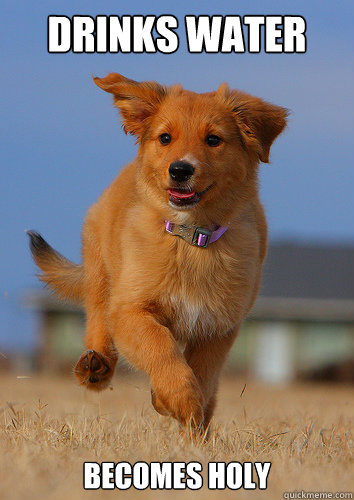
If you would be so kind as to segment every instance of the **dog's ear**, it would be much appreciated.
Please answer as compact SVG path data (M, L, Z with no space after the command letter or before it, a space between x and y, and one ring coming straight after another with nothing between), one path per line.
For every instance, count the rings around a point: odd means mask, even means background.
M103 78L94 77L93 80L98 86L107 92L113 94L114 103L119 109L123 119L123 126L125 132L141 137L150 117L157 111L159 105L166 95L166 88L156 82L138 82L128 79L117 73L112 73Z
M233 113L241 133L242 140L246 146L256 151L261 161L265 163L269 163L269 158L270 148L273 142L286 126L286 119L289 113L285 108L271 104L258 98L237 90L230 91L226 85L222 83L217 92L218 98L222 97L224 101Z

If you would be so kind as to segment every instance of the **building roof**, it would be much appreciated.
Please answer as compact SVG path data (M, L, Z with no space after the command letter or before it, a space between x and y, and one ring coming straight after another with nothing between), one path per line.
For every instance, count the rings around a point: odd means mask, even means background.
M269 247L266 261L264 265L260 293L250 315L253 319L316 321L331 321L354 322L354 252L351 246L344 246L304 245L287 243L289 244L273 244Z
M327 300L332 299L354 300L354 247L349 246L318 246L287 244L274 244L269 247L268 254L263 271L263 276L260 294L266 297L284 297L305 299L310 298Z

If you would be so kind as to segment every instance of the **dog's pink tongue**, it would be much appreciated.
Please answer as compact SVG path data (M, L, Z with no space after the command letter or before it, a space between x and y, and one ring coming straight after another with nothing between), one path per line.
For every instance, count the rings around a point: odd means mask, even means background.
M168 191L170 195L171 195L176 198L183 199L190 198L194 196L196 192L192 191L189 192L176 190L172 189L169 189Z

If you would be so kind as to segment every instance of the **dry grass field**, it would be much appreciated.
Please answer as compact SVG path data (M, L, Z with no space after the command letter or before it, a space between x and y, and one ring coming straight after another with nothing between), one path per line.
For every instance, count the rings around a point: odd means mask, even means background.
M218 408L214 421L210 441L206 444L191 444L181 437L176 423L155 413L150 404L150 394L147 381L137 376L115 378L113 389L99 395L88 393L75 385L73 379L36 377L24 378L0 374L0 500L21 499L25 500L125 498L130 499L171 499L283 498L283 493L296 490L317 491L354 491L354 408L352 387L328 385L297 385L280 388L261 386L249 381L241 397L244 379L224 378L221 385ZM104 490L88 491L83 490L82 470L84 461L134 462L143 461L200 461L206 469L208 461L272 461L267 490L210 491L205 487L199 491Z

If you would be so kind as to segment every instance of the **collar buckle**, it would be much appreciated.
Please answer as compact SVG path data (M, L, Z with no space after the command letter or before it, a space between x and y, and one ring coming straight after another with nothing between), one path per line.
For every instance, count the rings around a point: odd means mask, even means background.
M192 245L197 246L203 248L208 248L212 234L212 231L208 229L200 227L196 227L192 240Z
M208 248L209 244L214 242L218 240L225 232L228 228L228 226L223 226L225 227L218 226L214 231L206 228L200 227L187 226L182 224L175 224L168 220L165 220L165 231L174 236L177 236L183 239L188 243L194 246L201 248Z

